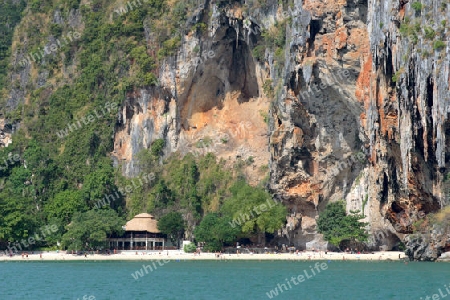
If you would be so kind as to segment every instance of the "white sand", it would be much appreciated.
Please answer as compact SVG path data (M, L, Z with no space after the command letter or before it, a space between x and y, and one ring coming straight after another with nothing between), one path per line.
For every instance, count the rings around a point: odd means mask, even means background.
M119 254L104 255L90 254L86 257L83 255L74 255L63 252L58 253L54 252L43 253L41 259L40 254L29 254L28 258L17 255L12 257L0 256L0 261L79 261L87 260L91 261L124 260L159 260L163 259L168 260L218 260L222 259L229 260L315 260L363 260L367 261L390 260L399 260L399 255L401 259L406 257L403 252L387 251L389 252L376 252L373 254L352 254L329 252L326 254L323 252L302 252L298 254L237 254L223 254L221 258L217 258L214 253L202 253L198 255L176 251L170 251L168 256L166 250L160 253L156 252L145 254L138 250L138 255L134 252L126 252Z

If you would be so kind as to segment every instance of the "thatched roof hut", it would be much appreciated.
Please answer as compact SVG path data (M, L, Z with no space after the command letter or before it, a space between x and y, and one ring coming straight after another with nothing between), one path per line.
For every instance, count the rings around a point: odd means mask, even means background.
M153 233L160 233L160 232L157 227L157 220L151 215L147 213L143 213L136 215L133 219L127 222L125 226L125 231L129 232L130 231L148 232Z

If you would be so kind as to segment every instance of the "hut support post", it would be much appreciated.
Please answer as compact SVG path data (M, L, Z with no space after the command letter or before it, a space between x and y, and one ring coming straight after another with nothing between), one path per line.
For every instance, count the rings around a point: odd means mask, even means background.
M130 250L133 250L133 233L131 233L130 246Z

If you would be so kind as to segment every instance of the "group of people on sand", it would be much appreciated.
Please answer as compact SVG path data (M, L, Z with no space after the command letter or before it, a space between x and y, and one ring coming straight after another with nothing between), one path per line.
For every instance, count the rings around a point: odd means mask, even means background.
M348 249L350 248L346 248L345 253L350 254L361 254L360 250L359 252L357 248L353 249L353 248Z
M21 255L22 259L27 258L28 260L28 254L29 256L28 252L22 252ZM39 254L40 259L42 259L42 253Z

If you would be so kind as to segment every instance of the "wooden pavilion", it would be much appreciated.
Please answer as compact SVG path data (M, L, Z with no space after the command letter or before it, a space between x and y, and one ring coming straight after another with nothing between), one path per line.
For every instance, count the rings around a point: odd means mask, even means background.
M109 239L109 244L111 249L126 250L164 250L165 236L161 234L157 227L157 220L151 215L147 213L142 213L135 216L132 220L128 221L124 227L125 231L124 235L120 237L114 237Z

